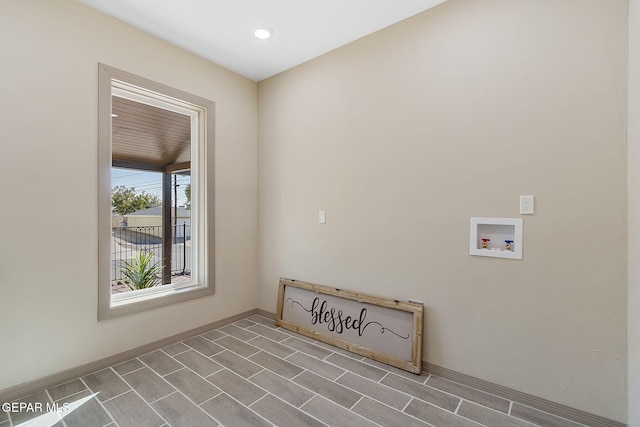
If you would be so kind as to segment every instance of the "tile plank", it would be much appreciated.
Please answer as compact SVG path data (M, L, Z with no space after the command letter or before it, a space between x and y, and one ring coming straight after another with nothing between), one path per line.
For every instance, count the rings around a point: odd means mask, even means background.
M56 401L88 389L80 379L77 379L58 386L54 387L48 389L49 394L54 401ZM0 411L0 420L2 417L2 411Z
M314 357L300 352L298 352L286 358L286 360L292 363L315 373L330 380L335 380L339 377L344 374L344 370Z
M332 352L324 348L317 346L313 344L294 337L290 337L283 341L282 344L290 347L314 357L319 359L323 359L328 356L332 354Z
M252 405L250 408L271 422L278 426L324 426L324 424L296 408L286 403L271 395L267 395Z
M388 374L387 372L380 369L345 356L335 353L324 359L324 360L340 367L348 371L355 373L371 380L378 381Z
M226 369L213 374L205 379L245 405L249 405L265 395L267 393L254 384L246 380L240 376Z
M281 376L290 379L302 372L302 368L282 359L262 351L248 358L252 361L267 369L268 369Z
M215 426L219 424L199 407L191 402L179 393L174 393L158 401L152 405L157 412L172 426L207 427Z
M180 370L165 376L165 380L170 383L192 401L198 405L221 393L221 390L202 378L186 368Z
M133 371L141 368L145 366L140 360L136 359L131 359L131 360L123 362L112 367L118 374L123 375L129 373Z
M415 382L400 376L394 374L390 374L381 381L381 383L405 393L409 394L417 398L445 409L453 412L458 406L460 399L456 397L435 389Z
M546 427L574 427L581 426L581 424L556 416L540 410L516 403L514 403L510 414L513 416L538 425Z
M289 335L279 332L272 328L265 326L261 324L255 324L247 329L247 330L275 341L279 342L289 338Z
M378 425L361 416L338 405L323 397L317 395L304 405L301 409L330 426L335 427L363 427L376 426Z
M96 396L86 401L76 409L67 413L62 412L64 423L67 427L101 427L111 423L113 421L110 415L102 407L96 397ZM87 390L59 401L61 409L65 403L72 403L89 396L93 393Z
M294 406L299 407L310 399L315 394L310 391L290 381L267 370L265 370L250 378L250 381L268 391L277 397L289 403Z
M165 424L165 421L154 411L136 394L132 390L104 403L105 407L113 417L120 427L159 427Z
M319 394L340 405L350 409L362 396L361 394L346 388L341 385L324 378L308 371L307 370L293 379L294 382L314 392Z
M244 427L248 426L257 427L263 427L271 426L271 424L254 412L223 393L201 405L202 409L219 422L226 427Z
M219 339L215 342L229 350L234 352L244 357L247 357L257 353L260 351L259 349L234 337L230 336L226 336Z
M82 378L92 392L98 392L98 398L101 402L126 392L130 390L130 388L111 368L107 368L84 377Z
M337 382L353 390L355 390L375 400L383 403L397 410L401 410L408 404L411 399L411 397L407 395L389 387L354 374L350 372L348 372L338 379Z
M123 377L139 395L149 403L151 403L168 395L175 392L177 390L155 373L149 367L145 367L141 369L125 375Z
M139 357L139 359L157 373L162 376L163 376L180 369L184 366L176 361L176 360L160 350L157 350Z
M480 427L480 425L463 417L442 409L433 405L414 399L407 407L404 412L428 423L436 427Z
M270 339L266 338L262 336L258 336L248 342L248 343L258 348L268 352L282 358L284 358L296 352L296 350L278 343Z
M184 341L183 342L187 345L197 351L208 357L224 351L224 348L216 344L201 336L198 336Z
M531 427L534 425L527 422L471 402L463 400L457 412L457 414L483 425L491 426L510 427Z
M365 397L354 406L353 411L383 426L424 427L428 424L373 400L367 397Z
M250 377L264 369L264 368L230 351L225 351L212 357L213 360L228 369L246 378Z
M199 375L205 377L224 368L221 365L210 359L204 356L200 353L191 349L174 357L175 359Z
M246 330L233 324L232 324L219 328L219 330L242 341L247 341L254 338L258 336L258 335L252 332Z
M508 413L510 404L508 400L474 389L464 385L460 384L433 375L427 380L426 385L453 394L462 398L491 408L504 413Z

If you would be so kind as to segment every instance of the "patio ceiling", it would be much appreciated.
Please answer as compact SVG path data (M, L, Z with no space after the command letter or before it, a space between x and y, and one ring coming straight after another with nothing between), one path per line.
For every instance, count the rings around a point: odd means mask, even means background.
M117 167L163 172L172 172L190 169L190 154L191 126L190 117L185 115L122 98L114 96L112 100L112 166Z

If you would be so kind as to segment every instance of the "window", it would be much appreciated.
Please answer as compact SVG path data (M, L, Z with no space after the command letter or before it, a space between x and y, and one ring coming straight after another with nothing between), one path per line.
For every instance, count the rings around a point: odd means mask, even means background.
M214 185L213 102L99 63L99 273L99 290L98 319L105 319L150 309L212 294L214 290Z

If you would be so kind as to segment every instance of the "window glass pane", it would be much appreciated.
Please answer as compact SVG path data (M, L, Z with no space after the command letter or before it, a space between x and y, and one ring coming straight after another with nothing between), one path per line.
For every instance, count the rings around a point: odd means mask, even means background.
M112 295L171 285L179 286L191 284L191 197L191 118L175 111L118 96L112 96L112 193L111 285Z

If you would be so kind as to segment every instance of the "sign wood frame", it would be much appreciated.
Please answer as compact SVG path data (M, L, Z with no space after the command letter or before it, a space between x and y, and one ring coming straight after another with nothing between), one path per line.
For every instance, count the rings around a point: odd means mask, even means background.
M424 308L422 303L395 300L284 278L280 278L279 285L277 308L275 321L276 325L326 343L399 368L420 375L421 367Z

